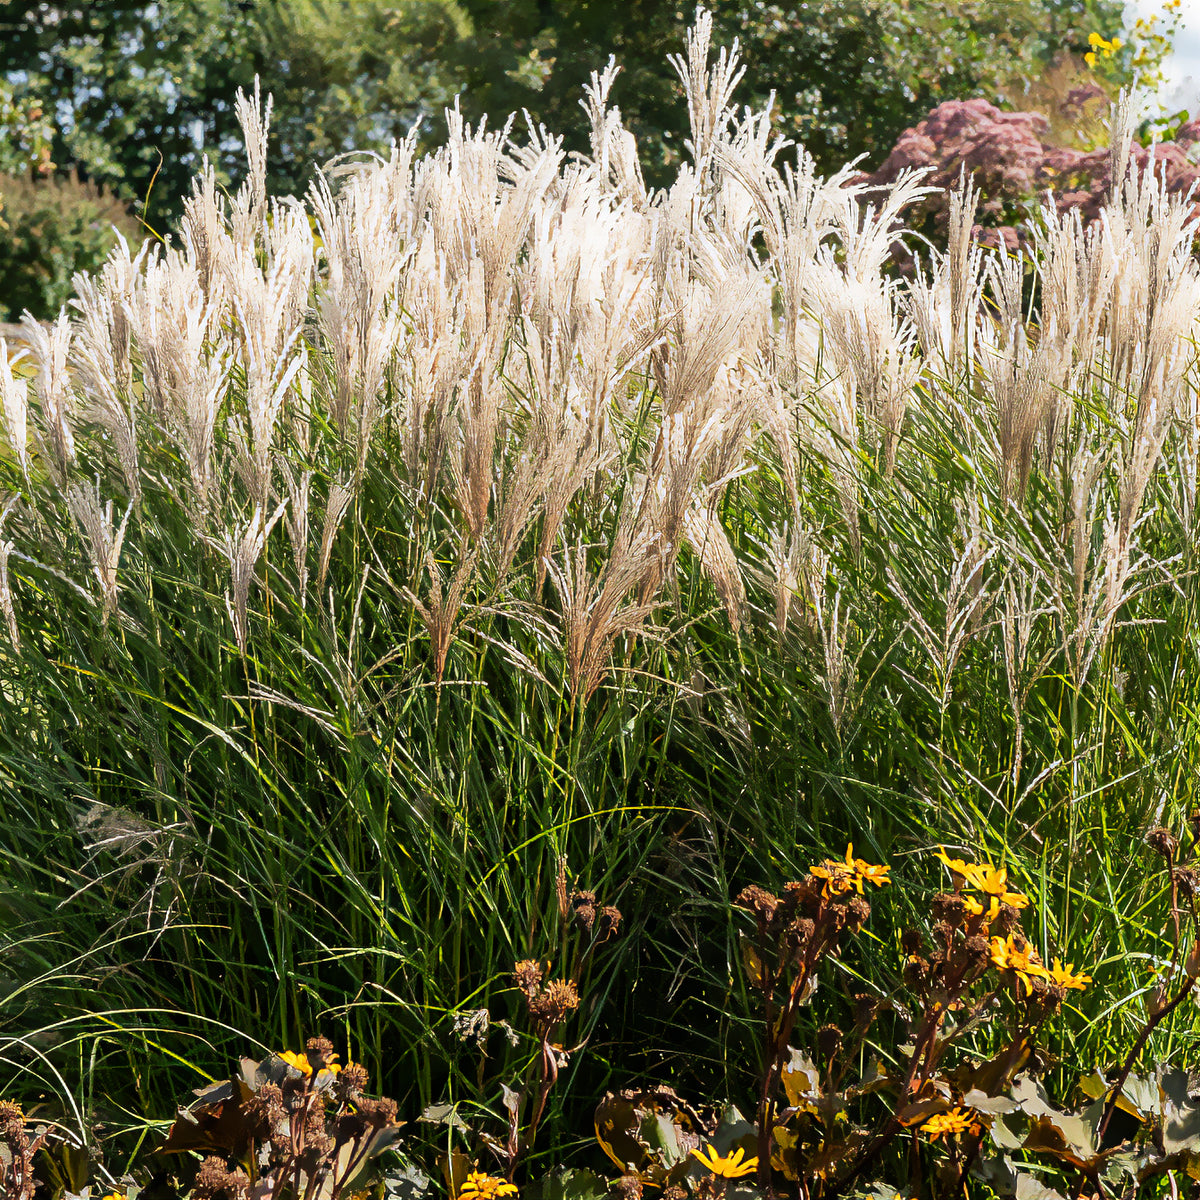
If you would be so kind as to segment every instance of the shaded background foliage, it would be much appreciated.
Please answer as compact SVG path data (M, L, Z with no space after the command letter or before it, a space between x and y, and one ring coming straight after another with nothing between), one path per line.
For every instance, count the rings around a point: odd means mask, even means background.
M638 139L649 183L660 184L681 158L682 92L664 54L680 45L693 8L670 0L635 0L616 6L597 0L280 0L257 4L239 0L112 0L88 5L6 0L0 7L0 75L18 103L37 103L52 120L49 150L59 170L114 191L158 234L169 233L203 154L213 160L222 183L234 178L239 145L231 97L258 77L275 101L270 185L280 193L302 193L315 166L350 151L380 151L415 127L427 146L440 137L443 109L458 97L470 121L522 112L564 136L568 150L583 150L587 134L578 102L590 74L612 52L623 67L612 96ZM1056 59L1086 52L1088 33L1121 28L1121 0L842 0L783 5L757 0L719 0L712 6L719 38L740 38L746 50L745 103L759 104L774 90L780 133L803 142L827 173L860 154L877 167L901 132L943 100L977 95L994 102L1027 94ZM45 318L62 302L61 290L49 285L41 296L0 293L0 304L14 320L25 304ZM0 142L22 138L22 120L7 115ZM60 257L72 258L69 230L60 230ZM90 247L79 246L78 266L91 265Z

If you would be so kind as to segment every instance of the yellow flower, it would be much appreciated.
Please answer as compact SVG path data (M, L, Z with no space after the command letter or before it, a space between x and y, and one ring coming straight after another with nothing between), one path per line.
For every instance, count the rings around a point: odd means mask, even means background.
M730 1154L723 1156L718 1154L711 1142L707 1147L707 1154L695 1148L690 1153L716 1176L727 1179L740 1178L754 1173L759 1165L757 1156L743 1160L746 1151L739 1147Z
M102 1200L127 1200L125 1193L119 1192L112 1192L102 1198Z
M284 1051L277 1055L283 1062L303 1075L308 1076L312 1074L312 1068L307 1059L307 1055Z
M1097 50L1106 58L1110 58L1122 45L1121 39L1115 36L1109 41L1096 32L1092 32L1088 38L1088 43L1092 50L1084 56L1089 66L1095 66Z
M964 860L950 857L946 854L944 847L939 847L936 857L940 859L953 873L958 875L970 882L978 868L973 864L968 863Z
M934 1115L920 1127L922 1132L929 1134L932 1141L944 1136L957 1136L972 1129L974 1124L969 1115L970 1110L965 1114L961 1108L957 1107L948 1111Z
M299 1054L288 1051L280 1052L277 1056L290 1067L298 1071L305 1077L312 1075L313 1068L308 1059L306 1054ZM332 1054L329 1060L321 1070L329 1072L336 1075L341 1070L341 1066L336 1061L338 1054Z
M1069 963L1063 968L1060 958L1055 957L1050 972L1050 976L1057 985L1065 989L1085 990L1085 985L1093 979L1085 974L1073 975L1074 964Z
M857 877L858 891L862 892L861 882L865 880L871 883L877 887L881 887L890 882L888 875L891 868L887 865L873 865L860 858L853 857L853 843L847 849L845 862L855 873Z
M990 940L991 961L1000 969L1013 971L1017 975L1019 995L1022 987L1032 992L1032 978L1048 978L1051 974L1043 965L1037 953L1027 944L1018 945L1011 933L1006 939L994 937Z
M855 881L853 875L847 872L843 864L835 860L824 860L821 865L810 868L810 873L814 877L825 881L822 888L822 893L826 898L844 893L853 889ZM861 882L858 887L861 891Z
M991 863L976 864L948 856L943 848L939 848L936 855L952 872L963 880L966 886L981 891L989 897L986 920L990 922L998 914L1000 904L1004 903L1016 908L1027 907L1030 901L1024 894L1007 891L1007 868L996 868ZM969 914L974 917L982 916L986 909L971 897L963 896Z
M825 880L822 893L827 897L844 893L853 889L863 895L863 882L868 881L880 888L890 881L887 877L891 867L871 864L862 859L854 857L852 843L848 846L844 860L825 859L819 866L809 868L812 876Z
M988 863L976 868L973 885L1000 903L1008 904L1015 908L1023 908L1029 905L1029 898L1023 894L1007 891L1007 872L1005 868L995 868Z
M457 1192L458 1200L491 1200L495 1197L511 1196L517 1193L516 1186L505 1180L480 1172L471 1172Z

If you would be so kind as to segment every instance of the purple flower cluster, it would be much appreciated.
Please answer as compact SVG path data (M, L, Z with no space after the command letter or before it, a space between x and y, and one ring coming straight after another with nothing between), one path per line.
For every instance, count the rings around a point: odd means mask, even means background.
M1084 151L1051 143L1049 120L1038 112L1004 112L984 99L942 102L924 120L901 135L882 166L859 180L874 185L890 185L905 169L924 168L931 170L926 182L938 189L922 203L929 234L944 233L948 210L948 192L958 186L962 172L972 176L981 196L976 235L983 243L1017 248L1027 237L1017 225L1050 195L1059 209L1079 208L1085 220L1095 219L1111 186L1111 164L1108 149ZM1200 192L1200 165L1188 157L1189 148L1200 141L1200 120L1193 120L1176 131L1175 139L1149 149L1135 143L1131 148L1130 161L1143 171L1150 165L1172 193ZM1097 87L1085 86L1074 88L1066 98L1066 114L1082 116L1105 98Z

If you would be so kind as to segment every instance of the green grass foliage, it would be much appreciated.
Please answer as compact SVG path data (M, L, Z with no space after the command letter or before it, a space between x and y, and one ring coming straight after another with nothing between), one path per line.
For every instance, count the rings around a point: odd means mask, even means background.
M0 1095L51 1096L66 1118L134 1131L245 1050L282 1050L324 1032L412 1116L433 1102L499 1108L499 1087L539 1053L521 1026L513 963L530 958L577 976L581 1001L538 1154L562 1157L605 1087L668 1079L685 1096L752 1098L760 1058L730 902L747 883L777 889L844 845L910 880L881 894L862 952L835 968L846 990L889 990L900 968L899 934L942 885L931 847L999 863L1036 904L1025 925L1041 950L1085 966L1097 982L1054 1020L1066 1067L1118 1060L1144 1022L1144 997L1169 954L1145 831L1187 815L1200 751L1197 517L1200 424L1193 333L1200 297L1189 212L1133 176L1092 231L1048 211L1034 260L998 257L971 244L971 197L959 195L948 254L923 252L919 274L897 283L884 268L918 179L869 197L844 173L827 182L771 144L768 114L735 110L736 59L710 53L703 19L680 66L691 100L690 158L669 190L646 192L606 82L593 80L591 158L568 162L551 135L452 128L437 154L356 164L293 206L264 193L265 110L243 97L251 173L232 198L198 178L179 246L116 252L55 326L29 328L32 354L0 367L5 419L0 540L0 814L5 830L0 905ZM576 889L622 911L621 933L585 957L559 902ZM1189 1013L1155 1032L1154 1054L1187 1051L1195 1036ZM493 1022L482 1040L462 1035L478 1009ZM814 1018L841 1019L834 985Z

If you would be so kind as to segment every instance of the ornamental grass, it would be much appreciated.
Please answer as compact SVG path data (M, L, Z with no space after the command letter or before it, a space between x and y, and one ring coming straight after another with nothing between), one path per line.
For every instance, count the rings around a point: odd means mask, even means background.
M278 1060L313 1087L339 1087L358 1063L407 1116L411 1171L457 1194L472 1174L524 1187L597 1151L579 1141L604 1094L614 1130L634 1123L623 1172L652 1128L677 1148L619 1186L746 1188L688 1152L756 1159L756 1186L831 1197L880 1179L943 1186L1002 1189L1053 1141L1064 1186L1112 1195L1111 1164L1182 1170L1166 1129L1191 1129L1186 1058L1194 1042L1190 815L1200 748L1196 212L1143 165L1128 105L1114 123L1108 200L1091 223L1047 197L1024 256L980 246L971 181L950 195L944 250L907 235L904 216L927 192L919 172L873 189L850 167L828 179L772 133L771 112L738 109L738 48L713 49L702 12L676 65L689 104L684 159L669 188L646 188L608 64L585 89L591 153L569 159L550 130L468 124L452 110L441 149L332 163L304 199L269 196L270 100L240 94L248 175L229 196L201 169L173 241L120 246L51 326L27 322L22 352L0 345L0 810L7 832L0 900L0 1094L19 1100L4 1170L23 1173L27 1118L56 1131L55 1187L146 1185L134 1154L189 1090L325 1033L348 1063ZM1103 1106L1089 1150L1069 1100L1081 1078ZM865 1110L839 1126L828 1075L857 1080ZM804 946L761 912L803 902ZM940 1076L940 1046L975 1038L958 1076ZM712 1108L729 1099L749 1114L727 1140ZM327 1200L338 1186L310 1160L303 1188ZM996 1125L1009 1102L1038 1125L1000 1135ZM227 1155L214 1197L254 1173ZM1014 1062L964 1088L1007 1045ZM747 943L740 895L762 925Z

